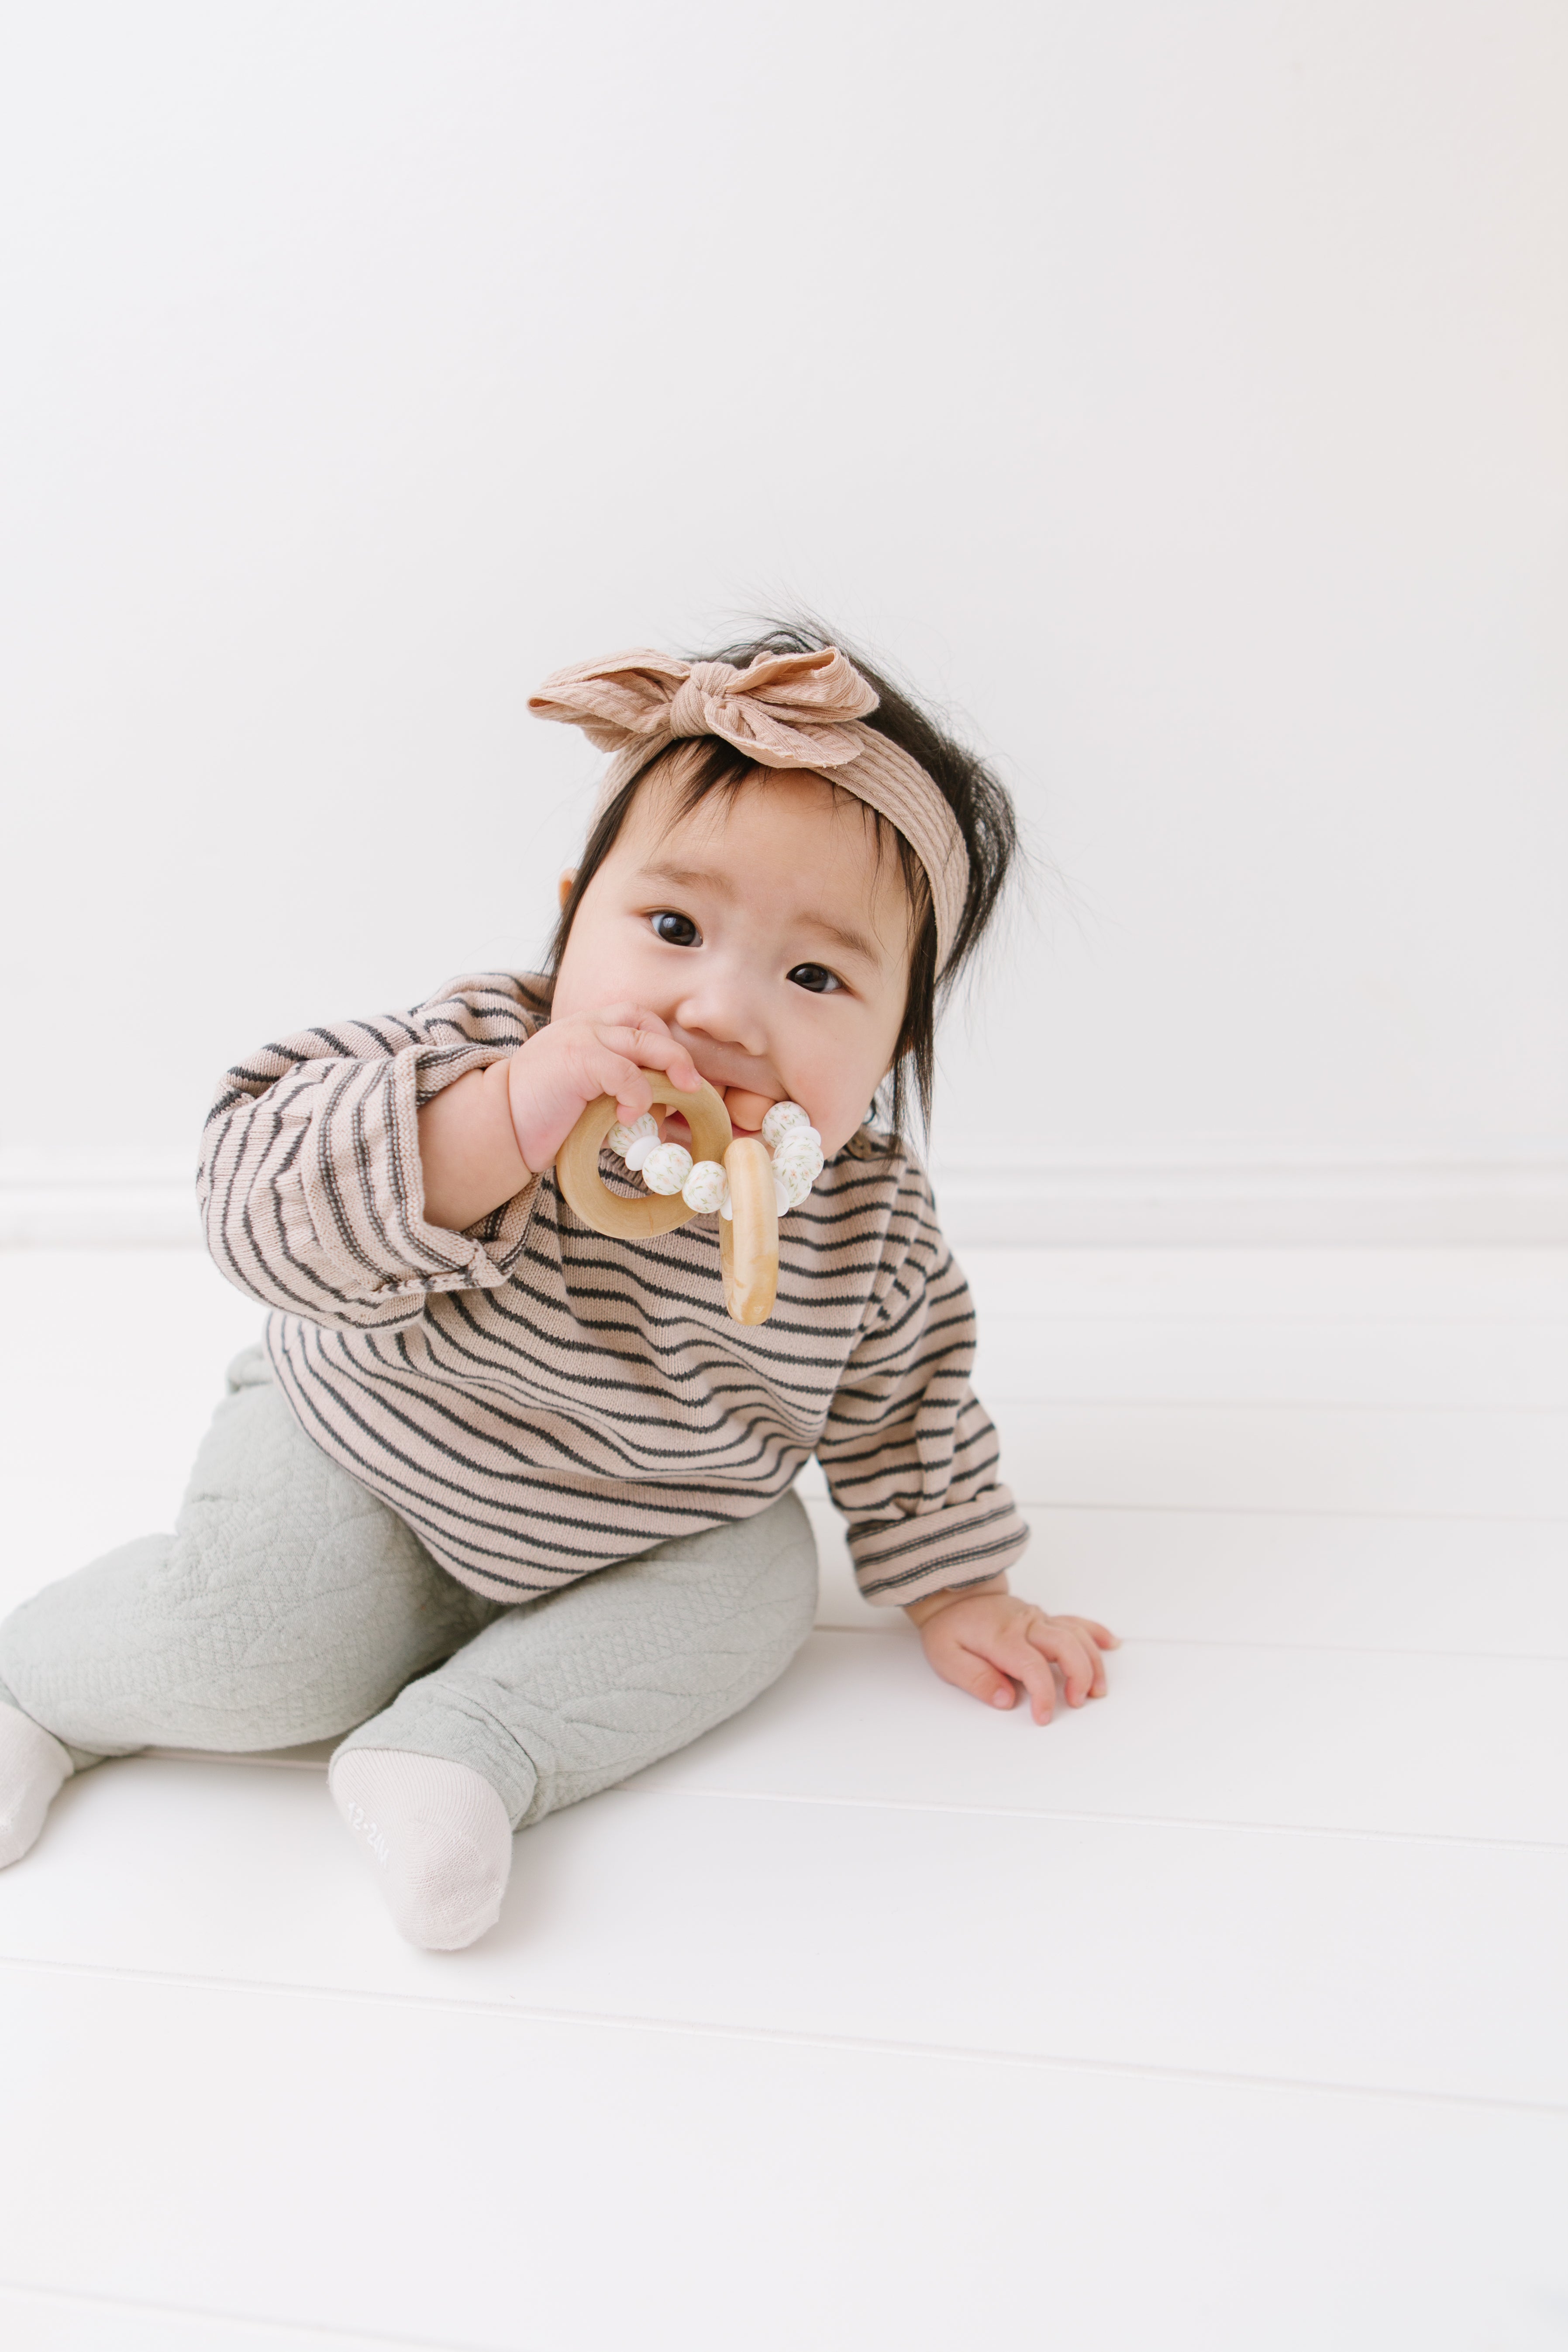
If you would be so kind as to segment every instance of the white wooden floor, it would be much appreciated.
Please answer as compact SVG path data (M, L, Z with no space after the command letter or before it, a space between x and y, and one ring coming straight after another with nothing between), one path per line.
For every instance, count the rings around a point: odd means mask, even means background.
M1110 1700L1045 1730L984 1711L931 1678L906 1626L856 1600L825 1502L822 1628L786 1679L742 1718L647 1775L526 1834L501 1927L468 1955L420 1956L396 1942L328 1803L320 1765L141 1758L72 1782L35 1855L0 1880L0 2340L14 2352L310 2352L350 2345L613 2352L953 2352L983 2340L1131 2352L1546 2352L1568 2333L1568 1252L972 1252L988 1398L1037 1533L1021 1583L1040 1600L1103 1615L1124 1633ZM5 1605L114 1541L167 1522L224 1361L257 1320L193 1252L16 1254L5 1259Z

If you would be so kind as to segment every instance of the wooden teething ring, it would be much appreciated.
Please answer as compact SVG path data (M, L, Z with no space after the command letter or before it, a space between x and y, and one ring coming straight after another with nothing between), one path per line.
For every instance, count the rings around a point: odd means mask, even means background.
M696 1094L682 1091L658 1071L644 1071L654 1106L681 1111L691 1129L693 1160L721 1162L729 1177L733 1218L720 1220L721 1269L727 1311L737 1323L753 1325L765 1321L774 1303L778 1269L777 1214L771 1158L760 1137L735 1138L723 1099L706 1081ZM626 1198L609 1192L599 1171L599 1151L618 1114L616 1097L605 1094L587 1106L556 1156L555 1173L560 1189L575 1213L594 1229L613 1237L641 1241L672 1230L696 1214L679 1193Z

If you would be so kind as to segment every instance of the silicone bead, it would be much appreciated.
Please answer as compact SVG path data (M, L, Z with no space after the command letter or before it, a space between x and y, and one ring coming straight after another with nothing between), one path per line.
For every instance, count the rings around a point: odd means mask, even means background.
M624 1156L627 1168L635 1172L643 1169L650 1153L658 1148L657 1128L653 1133L636 1136L626 1148Z
M797 1207L812 1191L813 1176L803 1167L792 1164L781 1169L774 1165L775 1190L782 1195L781 1214L784 1209Z
M693 1165L690 1154L679 1143L656 1144L640 1162L644 1181L649 1192L671 1195L680 1192Z
M629 1124L617 1121L611 1127L605 1139L610 1149L625 1159L629 1147L638 1137L657 1140L658 1125L651 1113L644 1114Z
M805 1164L810 1171L812 1181L820 1172L825 1161L819 1136L814 1129L789 1129L773 1154L775 1169Z
M772 1150L776 1148L788 1129L810 1126L809 1116L802 1107L791 1101L774 1103L762 1120L761 1133L763 1140Z
M778 1159L773 1164L773 1172L776 1180L792 1191L797 1202L811 1190L822 1167L821 1160L802 1158Z
M723 1166L718 1161L705 1160L694 1164L680 1188L682 1196L689 1207L700 1213L709 1213L721 1210L728 1195L728 1178Z

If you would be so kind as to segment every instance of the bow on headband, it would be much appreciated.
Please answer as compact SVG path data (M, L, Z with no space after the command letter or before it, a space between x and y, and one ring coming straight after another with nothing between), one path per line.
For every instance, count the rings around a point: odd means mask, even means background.
M641 768L677 740L713 735L762 768L820 771L888 819L910 844L931 887L940 967L945 963L962 917L968 884L968 853L950 806L925 769L886 737L860 722L878 705L879 696L837 647L806 653L761 656L742 671L724 662L689 663L643 648L555 672L529 700L530 711L542 719L577 725L598 749L616 755L600 793L600 809Z
M877 694L835 647L809 653L759 656L743 671L720 661L690 664L643 649L556 672L530 700L529 709L541 718L578 724L598 749L615 752L663 741L710 735L721 738L761 765L783 768L833 768L855 759L862 746L843 727L877 708Z

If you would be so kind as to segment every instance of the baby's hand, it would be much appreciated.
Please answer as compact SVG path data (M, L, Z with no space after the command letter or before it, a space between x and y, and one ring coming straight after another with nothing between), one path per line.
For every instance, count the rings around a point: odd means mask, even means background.
M1068 1706L1079 1706L1089 1697L1104 1696L1107 1687L1102 1652L1119 1646L1117 1637L1099 1622L1075 1616L1054 1616L1003 1591L936 1598L945 1604L920 1616L919 1628L928 1660L940 1676L998 1708L1013 1708L1020 1684L1027 1696L1037 1725L1050 1721L1057 1696L1052 1665L1059 1670Z
M518 1147L529 1170L538 1172L550 1165L587 1104L605 1093L616 1095L619 1118L629 1123L650 1108L650 1090L640 1072L644 1066L664 1071L679 1090L696 1092L701 1080L687 1049L678 1044L661 1018L633 1004L614 1004L550 1023L511 1056L508 1067L509 1105Z

